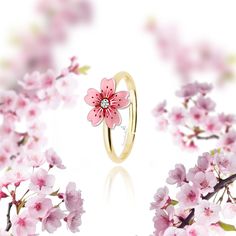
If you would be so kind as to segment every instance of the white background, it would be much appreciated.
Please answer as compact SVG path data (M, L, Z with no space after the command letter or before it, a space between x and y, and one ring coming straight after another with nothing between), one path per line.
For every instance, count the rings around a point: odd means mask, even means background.
M177 103L173 95L174 91L178 89L179 81L168 65L159 58L153 39L144 29L146 23L149 17L155 16L160 22L178 25L184 38L190 43L201 39L205 39L229 51L236 52L235 14L236 4L234 0L196 0L163 1L153 0L96 0L92 2L94 19L90 26L79 27L71 32L69 40L67 44L57 48L56 53L59 65L66 65L68 57L74 55L78 56L80 63L90 65L91 69L85 79L81 78L78 91L79 95L78 103L75 108L51 113L47 115L48 132L49 142L61 156L68 169L58 173L57 178L58 185L64 187L68 181L75 181L81 190L85 201L84 205L86 212L83 217L80 235L85 236L97 235L102 236L149 236L153 231L153 225L152 221L153 213L149 211L149 205L157 188L163 186L169 169L177 162L183 162L190 166L194 163L198 154L184 152L174 145L170 136L156 131L155 126L155 121L151 113L154 106L165 98L169 98L173 105ZM136 83L138 96L138 124L136 140L132 153L127 161L119 167L117 178L112 184L110 195L106 183L112 180L111 176L117 166L109 160L104 149L102 127L93 128L85 119L90 108L82 101L87 89L91 87L98 88L102 77L110 77L121 70L127 70L134 78ZM0 56L4 55L11 46L7 41L11 33L16 29L27 27L34 20L32 8L36 1L29 0L19 1L0 1ZM235 112L234 100L236 84L232 84L225 89L217 91L214 95L220 110ZM57 231L55 235L69 234L64 227ZM124 135L121 128L117 128L117 135ZM213 78L205 76L207 80L215 82Z

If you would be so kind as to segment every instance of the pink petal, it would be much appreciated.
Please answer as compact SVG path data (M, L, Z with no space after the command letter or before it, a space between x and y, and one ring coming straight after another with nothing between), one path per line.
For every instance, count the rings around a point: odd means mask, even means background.
M100 105L101 100L101 98L102 100L101 95L96 89L90 88L89 90L88 88L87 94L84 99L87 104L91 106L95 106Z
M129 98L128 100L129 94L129 92L127 91L121 91L116 93L115 93L110 100L110 105L117 109L123 108L127 107L130 103Z
M113 128L117 125L120 125L121 121L121 117L119 112L115 109L109 108L107 109L106 110L105 115L105 119L106 123L109 128Z
M103 98L110 98L115 92L115 83L114 79L103 79L101 82L101 92L103 96Z
M101 107L98 107L94 108L89 112L87 117L88 121L91 121L92 125L95 126L99 125L102 121L104 117L103 113L103 109Z

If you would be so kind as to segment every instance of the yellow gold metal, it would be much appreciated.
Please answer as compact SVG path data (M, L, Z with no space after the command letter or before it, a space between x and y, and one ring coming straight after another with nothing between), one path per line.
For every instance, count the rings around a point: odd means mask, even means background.
M132 149L135 137L137 122L137 100L136 89L135 84L131 75L126 72L118 72L114 77L117 86L123 78L125 82L130 94L129 116L129 122L127 131L127 135L124 146L123 150L119 156L117 156L112 143L112 133L111 129L107 126L105 122L104 121L103 129L104 141L106 150L111 160L116 163L120 163L127 159Z

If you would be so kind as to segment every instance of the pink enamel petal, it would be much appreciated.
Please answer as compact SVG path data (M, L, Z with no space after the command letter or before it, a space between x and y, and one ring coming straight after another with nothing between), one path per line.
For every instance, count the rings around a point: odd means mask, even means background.
M117 125L120 125L122 120L121 119L120 113L115 109L109 108L107 109L106 110L105 115L105 119L106 123L109 128L113 128Z
M113 79L103 79L101 82L101 92L103 96L103 98L110 98L115 92L115 80Z
M115 108L118 109L124 108L128 106L129 106L130 103L129 98L129 92L127 91L121 91L116 93L115 93L110 100L110 105Z
M91 122L93 126L95 126L99 125L102 121L104 117L103 113L103 109L101 107L97 107L95 108L94 108L89 112L87 117L88 121L90 121Z
M91 106L95 106L100 105L101 99L102 101L101 95L96 89L90 88L89 90L88 88L87 94L84 99L87 104Z

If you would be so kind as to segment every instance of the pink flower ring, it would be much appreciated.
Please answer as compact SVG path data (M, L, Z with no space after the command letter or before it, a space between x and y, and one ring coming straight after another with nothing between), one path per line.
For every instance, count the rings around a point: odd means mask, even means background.
M120 72L110 79L103 79L101 82L101 92L97 91L98 90L92 88L88 89L87 94L85 97L85 101L88 105L93 106L92 110L88 114L87 119L91 122L93 126L98 126L104 119L104 139L107 152L111 159L115 162L119 163L125 160L128 156L132 148L135 134L136 130L137 118L137 103L136 90L134 82L131 76L126 72ZM129 106L129 121L128 134L126 139L126 143L123 151L119 157L115 154L111 139L111 134L110 130L121 124L122 119L118 110L126 108ZM116 92L116 87L123 78L126 83L126 85L129 91L122 91Z

